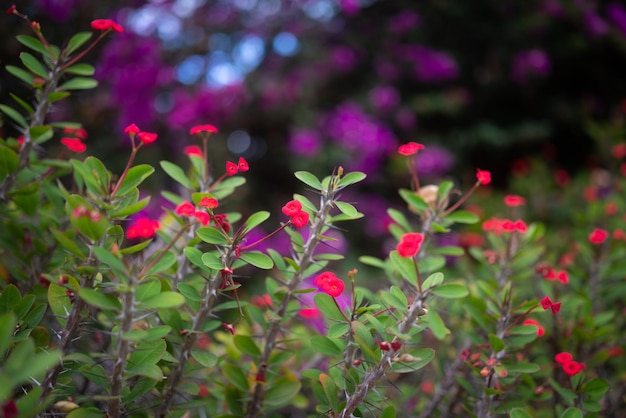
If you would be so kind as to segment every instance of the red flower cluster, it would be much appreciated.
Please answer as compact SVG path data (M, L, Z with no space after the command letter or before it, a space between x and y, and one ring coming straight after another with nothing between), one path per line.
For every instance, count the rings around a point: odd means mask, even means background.
M196 210L196 207L192 203L188 201L184 201L177 206L175 210L175 214L182 216L193 217L204 226L208 226L211 218L210 214L202 210ZM214 216L217 218L218 214Z
M409 156L417 154L418 152L419 151L425 148L424 145L414 142L409 142L409 143L401 145L398 148L398 153L405 156Z
M243 172L247 172L249 170L249 166L246 160L242 157L240 157L237 164L234 163L230 161L227 161L226 166L226 172L229 176L233 176L239 172L239 171Z
M524 325L531 326L535 326L537 329L537 337L541 337L545 334L545 330L538 321L532 318L528 318L524 320L522 324Z
M122 26L112 20L108 19L98 19L91 22L91 26L94 30L105 31L109 30L113 30L121 34L124 30Z
M560 364L564 371L568 376L573 376L579 373L585 369L585 364L573 360L573 356L568 352L560 352L555 357L555 361Z
M206 132L210 134L211 133L217 133L218 129L214 126L210 124L206 124L204 125L197 125L192 127L189 132L192 135L199 133Z
M499 235L504 232L509 233L516 232L525 233L527 230L527 226L524 221L519 219L515 221L508 219L491 218L483 222L482 227L485 232L492 231L495 235Z
M156 133L152 133L146 132L141 131L139 127L133 123L129 125L124 129L124 133L128 134L132 140L136 135L141 142L147 145L155 142L158 136Z
M153 237L157 231L160 227L160 223L156 220L152 220L146 217L143 217L136 220L134 224L127 229L126 234L127 239L131 239L140 238L147 239Z
M331 272L324 272L315 277L314 282L320 289L332 297L337 297L343 292L345 285L342 280L337 278L335 274Z
M549 307L554 315L555 314L559 312L561 307L561 302L552 302L552 300L547 296L545 296L541 301L542 308L546 311Z
M557 270L553 268L546 264L541 264L537 266L536 271L540 274L548 281L557 281L563 284L569 284L569 278L568 273L564 270Z
M596 228L589 234L588 239L590 243L595 245L599 245L605 242L609 235L609 234L606 230L598 228Z
M521 196L517 195L506 195L504 198L504 202L506 206L511 207L523 206L526 202L525 198Z
M83 153L87 149L86 144L85 144L78 138L69 138L65 137L60 140L60 143L67 147L70 151L79 153Z
M487 185L491 183L491 174L490 172L485 170L477 169L476 177L478 182L482 185Z
M217 208L219 203L217 199L205 196L198 203L198 205L207 208L212 209Z
M307 211L302 210L302 205L299 201L295 200L291 200L285 204L282 208L282 213L290 217L290 222L298 228L302 228L308 224L309 220L309 215Z
M424 239L423 234L419 233L405 233L402 237L396 248L397 251L400 256L409 258L410 257L414 257L418 252Z

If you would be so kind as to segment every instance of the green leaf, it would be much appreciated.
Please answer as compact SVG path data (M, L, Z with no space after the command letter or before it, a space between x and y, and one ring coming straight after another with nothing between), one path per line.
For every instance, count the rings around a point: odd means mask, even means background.
M245 227L244 232L247 232L251 230L262 223L269 218L270 214L270 212L266 211L261 211L253 214L248 218L245 224Z
M173 163L164 160L160 162L162 169L173 179L184 187L188 189L193 189L193 184L186 175L181 167L178 166Z
M65 48L65 52L68 56L79 48L92 37L92 32L79 32L71 37L67 44Z
M32 86L34 83L34 76L30 73L22 69L22 68L10 65L5 66L5 67L7 71L8 72L25 83L29 86Z
M196 232L196 235L203 241L210 244L225 245L229 244L228 238L224 236L222 232L214 228L210 227L199 228Z
M12 340L13 333L15 332L15 327L17 323L17 320L13 312L5 312L0 315L0 354L1 352L3 357L5 352L9 346Z
M35 111L32 106L18 96L12 93L9 93L12 98L28 113L31 114L35 113Z
M312 346L315 350L317 352L324 355L336 357L341 357L345 344L341 344L341 341L335 338L330 338L325 336L319 335L314 335L310 340Z
M224 268L224 264L220 257L217 256L216 253L210 252L202 254L201 259L202 263L209 269L214 270L220 270Z
M472 212L459 210L452 213L446 216L445 220L449 222L468 224L473 224L479 222L479 217Z
M12 108L8 106L0 104L0 110L8 116L19 125L25 129L28 125L26 121L22 115L18 112Z
M135 299L137 302L141 302L151 298L157 296L161 291L162 286L159 280L148 280L141 281L141 283L136 290Z
M221 367L222 373L230 383L231 383L238 389L244 392L248 392L249 388L249 384L248 380L239 365L226 364Z
M444 277L443 273L439 272L436 272L427 277L427 278L422 284L422 290L424 291L428 289L436 287L443 283Z
M323 315L329 319L334 320L345 320L339 309L336 304L332 297L324 293L319 293L315 295L314 300L316 305Z
M450 330L446 327L443 321L437 312L431 309L428 314L422 318L429 328L430 328L434 335L438 340L443 340L449 333L450 335Z
M382 260L378 258L370 256L362 256L357 259L361 262L361 263L375 267L381 268L382 269L386 269L387 265L386 265L385 261Z
M204 263L202 259L203 255L202 251L194 247L186 247L182 250L184 254L189 261L197 267L210 274L211 269L207 267Z
M162 359L167 347L165 340L161 339L159 340L140 343L131 354L128 360L128 368L130 369L142 365L155 365Z
M253 251L249 252L245 252L241 254L240 258L249 264L261 269L271 269L273 266L273 262L271 258L265 254L257 251Z
M323 389L324 394L330 408L333 412L337 412L340 410L339 405L338 392L339 392L337 387L333 380L329 375L323 373L319 375L319 379Z
M196 288L188 284L184 283L180 283L177 285L177 289L188 301L195 302L201 302L203 298L201 296Z
M387 210L388 215L392 218L392 220L402 227L405 231L409 231L412 229L409 223L404 214L397 210L391 208Z
M448 283L434 288L430 291L434 294L441 297L446 298L452 299L457 298L462 298L466 297L469 293L468 288L464 285L453 283Z
M520 408L513 408L510 412L509 416L511 417L509 418L532 418L532 415L525 411L524 409Z
M430 250L430 254L436 255L453 256L462 256L466 253L465 252L462 247L452 246L441 246L443 247L432 248L434 249Z
M610 386L607 382L602 379L595 378L590 381L586 383L583 387L582 391L588 396L597 399L601 398L610 388Z
M340 180L337 186L337 189L341 189L349 185L351 185L359 182L365 179L368 176L364 173L360 172L351 172L346 174L340 179Z
M10 284L4 289L0 295L0 314L8 313L13 311L14 307L19 303L22 298L20 293L16 286Z
M126 268L121 260L108 250L103 247L94 246L92 249L97 259L101 261L103 264L107 265L114 270L122 274L126 272Z
M179 293L170 291L165 291L142 302L139 307L141 309L154 309L173 308L185 304L185 299L183 295Z
M146 272L146 276L151 275L155 275L162 272L167 270L175 264L177 260L175 254L171 251L164 253L157 253L154 257L160 256L159 260ZM148 261L150 262L153 258Z
M150 201L152 197L148 196L147 197L129 205L125 207L121 207L114 209L111 213L111 218L124 218L130 215L137 213L146 207Z
M416 210L421 211L423 210L428 211L429 207L427 203L419 196L414 192L410 190L406 189L399 189L399 193L403 200L411 207Z
M334 202L341 212L349 217L354 217L358 215L359 213L356 208L352 205L348 203L339 201Z
M447 198L451 191L453 187L453 183L450 181L445 180L447 181L443 181L438 185L437 192L437 202L441 202Z
M153 167L147 164L143 164L132 167L128 170L127 174L119 188L117 192L117 197L122 196L129 192L133 188L138 186L148 177L155 171Z
M233 341L236 347L243 353L255 358L259 357L262 353L254 341L250 336L244 335L238 335L233 336Z
M493 352L497 353L501 351L505 348L505 344L503 340L499 338L494 334L488 334L490 345L492 349Z
M583 418L583 412L578 409L574 407L571 407L567 409L561 414L560 418Z
M53 92L48 95L48 100L50 103L54 103L63 99L70 96L70 92L59 91L55 91L57 92Z
M417 274L414 261L412 258L407 258L400 256L396 250L392 250L389 258L392 264L404 279L415 286L417 286Z
M214 368L217 363L217 356L213 353L206 351L202 351L194 349L191 353L192 357L199 363L203 366L209 368Z
M304 171L298 171L294 173L295 177L307 185L311 187L316 190L321 191L323 188L322 184L316 176L311 173Z
M79 297L89 304L102 309L109 310L121 311L122 307L121 303L114 295L110 294L106 294L100 291L94 289L86 288L81 288L78 293Z
M161 368L155 364L139 364L131 368L128 368L126 372L126 377L129 378L135 376L143 376L149 378L158 382L162 381L164 377Z
M95 68L92 65L84 63L80 63L72 66L66 69L65 72L70 74L84 76L93 76L95 72Z
M20 59L26 68L36 75L42 78L47 79L49 75L47 70L44 67L34 56L27 52L22 52L20 55Z
M507 372L511 375L514 373L531 374L540 371L540 367L534 363L518 363L514 364L507 364L505 365Z
M59 90L74 90L91 89L97 87L98 83L95 79L83 77L76 77L72 79L59 86Z
M19 165L19 155L14 151L8 147L0 144L0 178L4 179L8 175L16 171Z
M137 253L143 250L149 246L152 241L152 240L148 239L148 240L143 241L135 245L121 249L120 248L120 253L123 255L128 255Z
M379 416L379 418L396 418L396 414L395 410L393 406L389 406L385 408Z
M302 386L299 380L292 376L287 376L289 377L280 378L272 382L272 385L268 389L264 396L263 403L265 405L272 408L278 408L289 404L295 396L299 394Z
M85 255L74 241L63 233L57 229L51 226L50 230L59 245L64 249L79 257L84 257Z
M52 127L48 125L43 125L39 126L35 126L31 127L29 131L32 139L36 144L41 144L49 140L53 137L54 133Z
M46 56L48 56L49 52L46 48L41 42L40 40L34 37L25 35L17 35L16 38L20 43L29 48Z

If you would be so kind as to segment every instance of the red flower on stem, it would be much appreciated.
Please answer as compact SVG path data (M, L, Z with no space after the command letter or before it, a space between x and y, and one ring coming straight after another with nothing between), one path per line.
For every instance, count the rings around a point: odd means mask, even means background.
M138 132L137 136L141 142L147 145L152 143L155 142L158 136L156 133L142 132Z
M409 258L410 257L414 257L418 252L420 248L424 238L423 234L419 233L405 233L402 237L396 248L397 251L400 256Z
M309 214L305 211L301 210L295 214L290 217L292 224L298 228L302 228L308 224L309 220Z
M152 220L146 217L143 217L136 220L134 224L129 227L126 232L126 237L129 239L141 238L146 239L153 237L156 233L160 227L160 223L156 220Z
M302 210L302 204L297 200L291 200L284 205L281 210L283 214L284 214L291 217L292 216L296 214Z
M555 314L559 312L561 307L561 302L554 302L547 296L545 296L541 301L542 308L546 311L549 307L554 315Z
M405 156L409 156L417 154L419 150L425 149L424 145L414 142L409 142L409 143L401 145L398 148L398 153Z
M195 207L193 204L187 201L184 201L176 207L175 212L177 214L183 216L195 216L195 211L196 213Z
M76 138L62 138L60 141L63 145L67 147L70 151L79 153L83 153L87 149L86 144L83 143L80 139Z
M570 361L562 365L562 367L565 373L570 377L575 375L579 373L586 368L584 363L580 363L576 361Z
M571 353L567 352L561 352L556 355L555 356L555 361L560 364L562 365L573 360L573 357Z
M247 172L249 170L249 166L246 160L242 157L240 157L237 165L239 169L239 171L243 172Z
M189 132L192 135L199 133L205 132L210 133L217 133L218 129L214 126L210 124L206 124L202 125L197 125L192 127Z
M198 203L199 206L204 207L211 209L217 208L219 203L217 199L205 196Z
M491 174L490 172L485 170L477 169L476 177L478 181L481 185L487 185L491 183Z
M192 145L190 146L186 146L184 149L184 153L188 156L194 156L202 158L204 156L200 147L196 145Z
M235 335L235 330L233 325L232 324L224 323L221 325L229 332L233 335Z
M239 169L238 165L230 161L227 161L226 164L226 172L228 176L233 176L238 173Z
M603 229L597 228L596 228L589 234L588 239L591 244L598 245L602 244L607 239L609 235L607 231Z
M14 418L18 416L19 415L19 411L15 402L12 398L3 404L2 409L3 417L6 418Z
M515 207L524 205L526 201L524 197L516 195L506 195L504 198L504 202L506 206L511 207Z
M63 129L63 133L68 136L78 138L83 140L87 139L87 134L86 130L82 128L68 127L64 127Z
M195 211L194 215L196 220L200 222L203 226L205 226L209 225L210 221L210 215L206 212L199 210L200 211Z
M15 13L17 9L15 4L12 4L6 11L6 15L10 15Z
M531 326L533 326L537 328L537 337L542 337L545 333L545 329L540 324L538 321L532 318L528 318L523 321L522 325Z
M124 133L128 134L132 137L136 134L140 132L140 128L136 125L133 123L129 125L124 129Z
M122 26L110 19L98 19L91 22L91 26L94 30L105 31L109 30L113 30L117 32L122 33L124 30Z
M337 297L344 291L345 285L342 280L337 278L335 274L331 272L325 272L318 275L314 280L314 284L318 286L324 292L333 297Z

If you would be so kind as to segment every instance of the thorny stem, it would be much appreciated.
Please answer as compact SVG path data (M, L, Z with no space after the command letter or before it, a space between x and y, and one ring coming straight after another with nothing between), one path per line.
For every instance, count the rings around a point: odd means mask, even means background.
M288 306L294 297L294 292L298 287L304 278L303 273L307 270L308 266L314 262L313 257L313 253L316 247L321 241L321 237L323 230L326 226L327 219L334 204L334 200L336 191L334 186L340 177L333 177L327 191L323 191L320 200L320 205L319 214L313 222L308 240L304 245L303 250L296 261L299 267L298 271L287 285L287 291L281 303L276 312L276 318L284 318L287 312ZM271 325L267 335L263 352L259 360L259 364L268 364L270 355L273 351L276 344L276 340L281 331L281 320L274 320ZM248 403L246 417L251 418L259 416L261 409L265 388L261 382L257 382L254 388L252 398Z

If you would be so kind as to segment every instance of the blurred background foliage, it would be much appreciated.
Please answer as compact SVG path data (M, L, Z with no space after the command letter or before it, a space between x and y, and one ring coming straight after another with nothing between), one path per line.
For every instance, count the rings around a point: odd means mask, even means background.
M96 18L113 18L126 28L123 34L116 33L87 57L96 67L100 84L95 92L78 93L55 109L53 119L81 121L89 133L88 151L103 159L113 171L121 172L129 149L122 129L131 122L160 135L157 143L142 150L140 162L166 159L184 164L184 147L194 143L187 130L195 124L212 123L221 129L213 140L214 162L244 156L251 164L245 198L277 213L293 192L302 192L292 173L296 170L308 170L324 176L338 165L369 174L364 186L350 198L366 216L349 235L368 248L386 234L386 208L401 204L396 189L409 186L404 160L395 154L398 145L412 140L427 145L418 158L418 168L423 184L448 178L465 187L474 182L475 167L493 171L494 188L532 196L541 184L541 198L533 217L563 219L561 213L550 210L550 189L566 185L569 178L607 165L599 146L623 141L626 105L626 8L621 2L582 0L475 0L468 2L441 0L174 0L93 2L82 0L36 0L16 2L18 9L40 23L47 37L61 43L77 30L90 30L89 22ZM21 48L13 36L29 32L21 20L5 15L0 26L0 59L3 65L17 63ZM10 74L0 73L0 103L10 103L9 91L25 91ZM165 176L153 176L150 186L155 190L174 187ZM18 135L6 122L0 135ZM164 202L154 198L151 209L158 213ZM345 250L338 231L337 251ZM223 166L215 166L216 177L222 174Z

